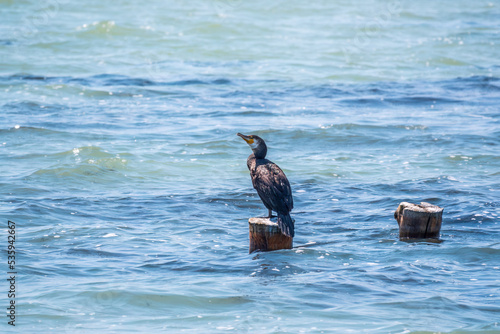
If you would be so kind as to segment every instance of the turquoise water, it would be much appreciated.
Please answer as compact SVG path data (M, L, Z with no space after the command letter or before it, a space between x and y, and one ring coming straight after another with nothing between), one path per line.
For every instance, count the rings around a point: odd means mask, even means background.
M0 319L1 332L108 333L300 333L500 333L500 60L500 3L496 1L357 1L284 2L225 0L183 2L88 1L84 2L54 1L0 1L0 163L2 250L7 246L7 219L17 222L17 317L15 330ZM245 161L251 150L235 133L257 134L267 140L269 159L279 164L288 176L294 193L295 249L248 255L248 218L267 213L252 186ZM393 212L401 201L434 203L445 208L440 243L400 242ZM6 252L0 265L3 282L7 277ZM2 308L7 306L7 283L3 283Z

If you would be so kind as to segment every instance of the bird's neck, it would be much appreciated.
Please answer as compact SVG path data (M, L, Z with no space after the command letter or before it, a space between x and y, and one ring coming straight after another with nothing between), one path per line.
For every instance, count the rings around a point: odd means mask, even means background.
M254 155L255 159L265 159L267 152L267 146L263 143L251 151L253 151Z

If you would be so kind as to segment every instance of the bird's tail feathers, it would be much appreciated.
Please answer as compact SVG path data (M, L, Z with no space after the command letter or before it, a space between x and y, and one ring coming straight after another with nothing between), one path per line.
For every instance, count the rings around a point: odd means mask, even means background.
M294 237L294 223L289 213L285 214L277 213L278 219L278 225L283 234L284 234L289 237Z

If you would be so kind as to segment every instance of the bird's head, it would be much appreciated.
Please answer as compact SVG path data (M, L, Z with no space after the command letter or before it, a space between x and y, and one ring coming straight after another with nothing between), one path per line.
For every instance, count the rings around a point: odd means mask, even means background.
M257 159L261 159L265 158L267 151L267 147L263 139L256 135L249 135L247 136L240 133L236 134L241 137L251 148L254 153L254 154Z

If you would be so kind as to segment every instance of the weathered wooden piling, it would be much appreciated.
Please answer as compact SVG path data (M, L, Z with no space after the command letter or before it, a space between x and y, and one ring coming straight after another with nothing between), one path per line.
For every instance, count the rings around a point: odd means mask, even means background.
M438 239L439 237L442 219L443 208L427 203L423 202L419 205L406 202L401 202L394 214L399 226L399 236L401 240L416 239Z
M257 250L264 251L270 251L284 249L291 249L293 246L293 238L283 234L279 228L277 223L272 221L268 218L253 217L249 219L249 237L250 241L249 254Z

